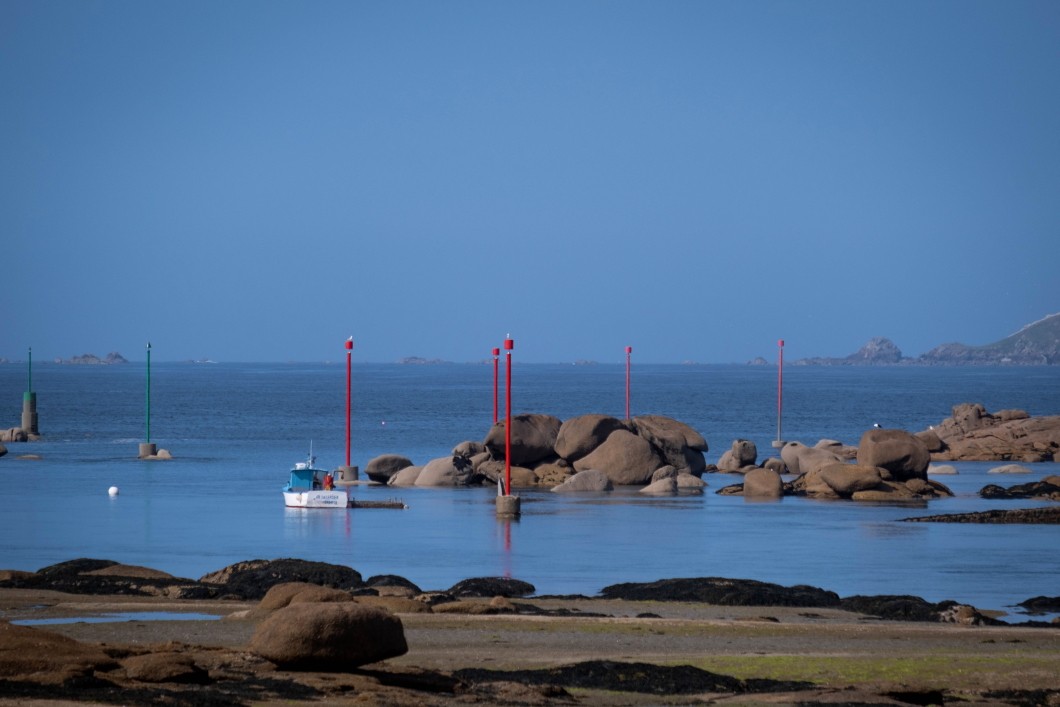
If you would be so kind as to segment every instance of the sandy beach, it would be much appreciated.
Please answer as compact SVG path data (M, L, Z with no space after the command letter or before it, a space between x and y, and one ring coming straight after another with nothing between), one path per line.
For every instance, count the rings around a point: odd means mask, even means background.
M101 649L118 663L87 678L44 672L33 675L0 674L0 700L5 704L121 703L216 704L271 704L324 701L334 704L700 704L936 704L959 701L965 704L1060 704L1060 629L963 625L886 621L842 610L781 607L730 607L696 603L579 598L463 599L460 613L425 612L399 613L409 648L405 655L348 672L284 671L245 649L259 622L242 616L259 602L222 600L175 600L163 597L90 596L35 589L0 589L0 610L5 621L80 618L86 621L37 626ZM146 654L194 663L204 677L196 682L152 682L131 677L128 660ZM144 612L208 614L222 619L89 621L107 615ZM504 613L476 614L501 606ZM719 687L713 676L730 679Z

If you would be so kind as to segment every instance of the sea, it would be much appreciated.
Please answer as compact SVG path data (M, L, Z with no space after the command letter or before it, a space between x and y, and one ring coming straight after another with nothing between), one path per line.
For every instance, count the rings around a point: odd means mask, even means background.
M494 487L439 489L356 485L351 490L357 500L402 501L408 509L285 509L280 492L290 468L313 452L321 469L345 464L346 364L338 363L175 363L100 365L35 364L32 373L42 441L10 444L0 464L6 499L0 517L0 569L30 570L83 556L145 566L193 579L245 559L298 558L350 566L365 575L400 574L426 589L444 589L467 577L508 576L533 583L538 594L596 594L608 584L678 577L727 577L823 587L841 594L913 594L931 601L952 600L1026 620L1017 603L1035 596L1060 596L1060 527L1053 525L996 525L902 522L915 516L1049 505L1045 502L984 500L977 493L987 483L1017 484L1060 473L1058 463L1026 464L1029 474L990 474L1001 462L956 462L957 475L937 476L956 496L919 503L864 503L793 498L761 503L715 492L742 479L736 474L708 474L705 492L649 498L633 489L574 495L522 489L522 515L513 521L496 518ZM686 422L708 439L707 462L716 462L737 438L755 442L760 460L777 454L772 441L833 439L853 446L872 425L918 431L939 423L961 402L981 403L991 412L1017 407L1035 416L1060 414L1060 367L784 367L781 410L775 366L633 364L630 374L630 414L660 414ZM491 363L409 365L353 363L351 378L351 464L361 467L380 453L402 454L418 464L447 455L462 440L483 441L494 420L494 370ZM513 363L512 410L568 418L590 412L626 416L626 365ZM23 391L30 385L24 364L0 364L0 427L19 426ZM138 461L138 444L148 437L174 457L172 461ZM499 415L505 417L505 370L501 361Z

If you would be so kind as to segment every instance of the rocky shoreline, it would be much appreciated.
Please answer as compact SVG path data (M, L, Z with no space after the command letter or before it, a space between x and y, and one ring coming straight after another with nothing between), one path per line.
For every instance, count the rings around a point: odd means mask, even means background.
M471 578L444 590L424 590L402 577L386 575L365 579L352 568L291 559L244 561L193 580L103 560L79 559L30 572L0 571L0 701L50 700L217 705L318 701L394 704L629 704L727 702L792 704L843 700L843 704L924 704L958 700L971 704L1059 704L1060 690L1054 680L1060 665L1060 623L1004 624L970 606L949 602L934 604L912 596L841 597L825 589L722 578L688 578L605 586L599 596L535 597L533 584L508 578ZM54 620L148 611L223 615L221 620L136 620L21 625L12 621ZM1033 597L1023 603L1028 611L1057 612L1060 597Z

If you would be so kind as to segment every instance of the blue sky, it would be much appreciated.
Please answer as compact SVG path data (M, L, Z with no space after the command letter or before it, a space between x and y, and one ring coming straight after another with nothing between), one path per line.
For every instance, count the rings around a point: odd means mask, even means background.
M0 5L0 297L0 356L22 360L29 345L40 359L116 351L137 360L150 339L155 360L213 359L227 361L340 360L349 334L362 361L390 361L413 355L457 361L481 360L510 332L522 361L622 360L628 344L639 362L742 362L759 355L775 360L777 338L786 339L785 357L847 355L875 336L888 336L909 356L946 342L988 344L1060 308L1060 2L803 2L357 2L4 0Z

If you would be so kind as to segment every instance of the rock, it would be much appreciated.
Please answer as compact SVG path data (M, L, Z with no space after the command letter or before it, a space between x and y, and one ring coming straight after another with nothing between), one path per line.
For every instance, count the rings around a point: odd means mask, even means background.
M717 465L720 471L736 471L744 467L756 465L758 455L756 445L748 440L738 439L733 441L730 450L723 454Z
M406 457L394 454L385 454L376 457L370 460L365 467L364 472L366 477L370 480L378 483L387 484L391 478L401 470L413 465L412 461Z
M552 492L560 493L577 492L601 492L613 490L613 485L608 475L601 471L594 469L587 470L576 473L565 481L552 489Z
M986 473L993 474L1027 474L1032 473L1030 469L1024 466L1015 464L1010 464L992 468Z
M921 440L930 453L941 452L946 447L934 429L930 429L921 432L917 432L914 436Z
M901 520L909 522L942 522L965 523L1006 524L1060 524L1060 507L1002 510L997 509L989 511L967 513L947 514L906 518Z
M523 597L534 593L536 589L533 585L527 582L507 577L482 577L462 580L447 590L447 594L456 598L479 597Z
M957 475L958 471L956 467L951 465L941 465L929 464L927 472L929 476L932 475Z
M980 497L988 499L1027 499L1060 501L1060 478L1053 476L1038 482L1031 482L1012 486L1007 489L996 485L988 485L982 488L979 492Z
M797 474L804 474L814 471L818 471L825 466L843 461L839 456L825 449L808 447L798 442L790 442L781 448L781 456L790 473Z
M510 468L512 488L526 488L536 486L539 479L533 470L513 464ZM499 480L503 480L506 476L504 460L492 460L479 465L478 473L492 485L496 485Z
M613 417L600 414L588 414L568 419L563 422L558 432L554 448L555 452L558 456L571 462L575 461L585 456L602 444L613 431L626 428L623 422Z
M347 591L330 588L304 582L287 582L270 587L257 607L252 610L251 617L266 616L277 610L293 604L306 603L349 602L355 598Z
M207 670L196 665L192 656L168 651L128 657L121 661L128 678L142 683L161 683L208 684L212 682Z
M835 463L825 467L820 470L820 479L841 497L849 497L856 492L876 488L882 481L878 468L856 464Z
M199 581L203 583L222 585L227 593L240 596L246 599L261 599L275 585L295 581L305 582L338 589L351 590L363 586L362 576L355 570L345 566L294 559L278 559L274 560L254 560L237 563L201 577Z
M451 454L454 456L459 456L471 459L480 454L487 453L486 446L478 442L470 441L464 441L453 448Z
M665 466L661 467L654 472L650 481L653 483L660 480L668 478L676 478L678 475L678 470L669 464Z
M392 475L386 483L389 486L402 487L408 487L415 486L418 478L423 469L423 466L410 466L404 468Z
M28 434L22 428L16 427L5 429L0 430L0 442L24 442L28 440Z
M97 569L80 573L87 576L120 577L129 578L170 579L168 580L176 579L173 575L157 570L140 566L134 566L119 564L114 564Z
M562 422L554 416L541 414L521 414L512 417L511 444L511 460L512 465L529 466L552 455ZM489 431L484 443L495 459L504 459L506 442L504 422L498 422Z
M780 457L771 457L762 462L762 467L765 468L770 469L779 474L784 474L788 473L788 467Z
M409 597L393 596L379 596L361 595L352 598L357 604L383 609L395 614L432 613L431 605Z
M674 601L706 603L722 606L777 606L800 607L837 607L840 602L838 595L833 592L806 585L797 585L789 587L753 580L709 577L705 578L690 578L664 579L646 583L624 583L607 586L600 592L604 599L621 599L633 601Z
M872 429L863 434L858 446L857 461L859 465L885 468L896 480L903 481L913 478L926 478L927 469L931 456L923 442L904 430L890 429Z
M679 490L700 490L708 485L702 478L693 475L689 473L679 473L676 477L677 486Z
M657 415L646 415L632 418L632 425L638 436L648 441L658 452L665 461L679 469L687 469L691 474L700 475L705 469L704 452L708 451L707 442L699 433L686 424L668 417Z
M2 444L0 444L0 457L1 457L7 454L7 450L5 446Z
M667 476L650 483L638 492L650 495L669 495L676 494L678 490L676 476Z
M878 617L889 620L935 622L939 620L939 611L954 605L953 601L936 604L932 604L919 597L908 595L874 595L870 596L856 595L843 598L840 605L845 610Z
M416 486L450 487L455 486L467 486L477 482L479 478L473 469L470 462L467 458L459 456L448 456L431 460L422 468L415 481Z
M649 481L654 471L664 464L651 444L641 437L623 429L612 432L605 442L588 455L574 462L575 471L594 469L602 470L610 479L614 485L643 485Z
M744 475L743 492L744 498L779 498L783 496L783 482L779 474L773 470L755 467Z
M349 671L365 665L405 654L408 649L400 619L382 609L351 603L308 603L288 606L276 611L259 625L248 645L249 651L274 663L282 669L322 671Z
M60 683L73 678L90 676L97 670L108 670L117 667L117 663L98 646L85 644L52 631L0 621L0 678L10 680L33 675L33 681Z
M574 470L566 461L561 459L554 462L546 462L534 467L533 472L537 479L538 485L551 488L561 484L573 476Z
M831 453L842 460L852 460L856 458L857 451L857 447L845 445L838 440L826 439L820 439L814 446L815 449L822 449Z
M410 590L410 595L414 595L422 593L420 587L407 578L396 575L388 574L383 575L375 575L364 581L365 586L374 588L378 590L387 587L398 587Z
M951 460L985 461L1013 461L1036 462L1053 460L1060 451L1060 416L1031 418L1023 410L1004 410L993 416L980 404L965 403L953 407L953 416L945 419L933 429L943 444L942 450L932 452L933 459L941 461Z
M858 501L891 502L905 500L911 500L917 497L904 483L891 481L881 481L877 486L872 489L854 492L851 496L852 500Z

